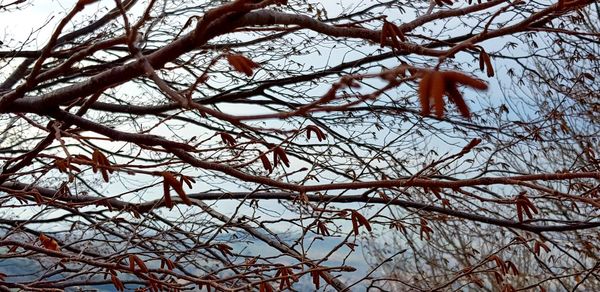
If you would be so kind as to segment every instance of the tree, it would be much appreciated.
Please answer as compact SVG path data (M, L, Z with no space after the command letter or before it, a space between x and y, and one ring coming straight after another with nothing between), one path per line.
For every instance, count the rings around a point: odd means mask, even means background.
M494 0L474 3L439 1L402 3L394 1L328 3L278 0L195 1L79 0L58 21L45 23L48 35L39 34L39 48L29 41L3 39L0 93L1 131L2 250L4 261L12 266L0 275L3 287L45 291L81 287L108 287L113 290L307 290L319 289L344 291L370 288L412 290L452 290L464 287L506 291L532 287L576 289L598 287L597 241L599 169L596 143L598 98L592 89L598 48L598 30L592 25L599 11L593 1L579 0L548 3ZM540 94L500 103L498 82L508 82L507 76L529 76L510 83L549 92L548 97ZM36 9L32 1L0 3L4 14L16 13L21 9ZM575 75L557 79L550 68L570 64ZM562 111L566 98L574 106ZM571 81L571 91L561 81ZM27 265L26 274L17 267Z

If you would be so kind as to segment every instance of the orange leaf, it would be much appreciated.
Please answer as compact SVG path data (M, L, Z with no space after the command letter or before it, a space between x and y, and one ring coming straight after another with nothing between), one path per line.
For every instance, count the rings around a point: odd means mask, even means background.
M264 169L269 171L270 174L272 171L273 170L269 160L268 159L265 154L261 154L259 157L263 165Z
M101 155L98 149L94 149L93 153L92 154L92 163L93 161L92 168L93 172L96 173L98 169L98 165L100 164L100 160L99 160L98 156Z
M59 251L60 249L58 244L57 241L41 233L39 236L39 240L41 241L42 245L45 249L47 249L55 251Z
M321 288L320 287L320 273L317 271L311 271L312 281L316 288L317 289Z
M112 173L113 171L110 167L110 163L106 156L97 149L94 149L92 156L92 162L93 160L92 168L94 173L95 173L100 169L103 179L105 182L109 182L109 173Z
M184 175L181 175L180 181L180 185L181 184L185 183L190 189L192 188L192 184L197 182L192 178L192 177Z
M479 54L479 65L480 71L484 72L482 71L486 68L485 67L484 55L487 55L484 50L481 50Z
M351 220L352 222L354 235L357 236L359 233L359 224L357 218L355 216L351 216Z
M370 224L367 219L358 212L352 209L351 214L351 218L353 226L353 230L355 235L358 235L359 231L358 232L358 227L363 226L370 232L372 231Z
M430 233L434 231L429 227L427 222L425 219L421 219L420 222L420 237L421 241L423 239L423 235L425 235L425 237L428 241L430 238L429 232Z
M236 145L236 141L230 134L223 132L221 132L220 135L223 142L224 143L230 147L234 147Z
M224 255L234 255L230 252L234 249L233 248L226 244L218 243L219 244L215 244L215 247L221 251Z
M273 153L274 167L277 167L278 161L282 161L286 166L286 167L290 167L289 160L285 152L281 147L278 146L273 149Z
M321 234L327 236L331 235L330 234L328 229L325 224L321 221L317 221L316 226L317 224L317 234Z
M99 149L94 149L93 155L92 156L92 160L98 165L103 166L110 167L110 162L103 153L98 150ZM112 173L112 170L109 171Z
M475 147L480 144L482 140L477 138L474 138L461 150L461 153L466 153L470 151Z
M518 275L519 273L519 272L515 265L510 261L506 261L505 263L507 267L507 271L508 271L512 270L514 275Z
M237 71L245 74L249 77L253 75L253 69L258 68L260 65L245 57L246 56L239 55L235 55L231 54L226 56L227 60L232 67Z
M107 169L103 168L102 167L101 172L102 176L104 181L107 182L109 182L109 175Z
M168 184L166 180L164 180L163 183L164 198L165 206L170 209L174 208L173 207L172 198L171 200L170 193L170 189Z
M493 272L496 282L497 281L498 284L501 284L503 281L503 276L499 273L496 271Z
M392 42L392 47L397 50L401 50L401 46L398 40L398 35L397 37L395 30L392 28L396 26L395 25L389 22L385 21L384 23L384 27L387 27L387 31L389 32L390 38Z
M453 71L446 71L444 72L443 72L445 81L446 80L453 81L474 88L474 89L485 90L488 88L488 85L484 82L480 80L459 72Z
M360 213L356 212L355 213L356 215L359 223L365 227L369 232L373 230L372 229L368 220L363 216Z
M442 118L444 114L444 109L445 103L443 97L445 90L445 84L444 77L442 73L438 71L434 71L431 75L431 81L430 87L431 85L430 94L431 100L433 100L435 110L437 117Z
M59 170L59 172L63 173L67 173L68 172L67 167L67 161L62 159L55 159L54 162L55 167Z
M518 201L516 204L517 208L517 212L518 220L521 224L523 222L522 205L523 204Z
M422 115L426 116L430 114L430 104L429 99L431 87L430 85L431 83L431 74L428 72L424 72L424 74L419 84L418 93L421 106L421 111Z
M320 141L325 140L326 137L324 133L317 127L313 125L310 125L306 127L307 136L307 140L311 138L311 132L315 132L316 136L319 142Z
M162 174L165 182L174 189L181 199L186 205L192 205L192 201L188 198L183 189L182 183L176 179L174 175L170 172L163 172Z
M488 54L484 52L483 51L481 55L480 53L480 58L483 58L483 62L485 63L486 71L486 73L488 77L492 77L495 75L494 71L490 58Z
M450 102L454 103L457 107L462 116L468 119L471 117L469 108L465 101L464 100L461 93L459 92L455 83L446 81L446 86L445 90L447 95Z
M399 27L392 23L388 23L390 24L390 27L394 35L394 36L398 37L401 41L405 42L406 40L406 38L403 33L399 28Z
M496 255L492 255L490 258L490 261L494 261L497 267L501 269L501 271L504 275L506 272L506 267L504 264L504 263L500 257Z
M259 291L262 292L272 292L274 291L272 287L269 283L265 282L261 282L259 288L260 286Z
M135 271L135 262L133 258L135 256L131 254L129 256L128 254L129 264L129 270L133 272Z
M140 258L135 255L133 255L133 259L140 269L144 272L148 272L148 269L144 262Z
M171 270L175 269L175 265L170 259L166 259L167 268L170 270Z
M118 291L124 291L124 286L123 284L116 275L112 274L111 275L111 280L113 284L117 290Z
M380 36L380 47L382 48L385 46L387 37L390 35L389 27L385 24L388 22L384 20L384 24L381 31Z

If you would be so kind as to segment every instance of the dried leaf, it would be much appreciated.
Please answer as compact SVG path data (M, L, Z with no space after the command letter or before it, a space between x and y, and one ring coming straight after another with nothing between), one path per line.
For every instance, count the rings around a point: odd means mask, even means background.
M392 23L389 23L392 30L394 34L394 36L398 37L401 41L405 42L407 40L405 36L401 30L400 31L399 27Z
M116 275L112 274L111 275L111 280L117 291L124 291L124 289L125 289L123 284Z
M384 24L381 31L380 36L380 47L382 48L385 46L386 42L386 40L390 34L390 32L388 26L385 24L388 22L384 21Z
M93 161L92 167L93 173L96 173L98 171L98 167L100 162L99 161L98 156L100 153L98 149L94 149L94 150L92 154L92 163Z
M282 291L287 287L287 288L291 288L291 285L290 276L292 273L291 269L287 267L280 267L277 272L275 276L276 277L281 277L281 280L279 288L281 292Z
M353 230L355 235L358 235L359 231L358 228L363 225L370 233L372 230L370 224L366 218L358 212L352 209L351 214L351 218L353 226Z
M269 171L270 174L273 170L273 169L270 162L266 156L266 154L262 153L259 157L262 163L264 169Z
M505 274L506 272L506 267L502 259L497 255L491 255L489 259L490 261L494 261L497 267L501 269L502 274Z
M502 283L504 279L502 275L496 271L493 272L496 282L498 283L496 284L500 284Z
M314 270L310 272L312 277L312 281L316 288L317 289L321 288L320 287L320 275L319 271L314 271Z
M56 251L60 251L59 245L58 245L57 241L49 237L42 233L40 233L39 238L40 241L45 249Z
M192 184L197 182L192 178L192 177L184 175L181 175L180 182L183 185L184 182L190 189L194 186Z
M233 255L231 251L234 249L230 246L226 244L218 243L219 244L215 244L215 247L225 255Z
M466 153L470 151L475 147L480 144L482 140L478 138L473 138L461 151L461 153Z
M142 271L147 273L148 271L148 269L144 262L140 258L135 255L133 255L133 259L138 266Z
M423 76L420 81L418 90L420 105L421 103L421 114L425 116L429 115L430 113L430 104L429 99L431 87L431 73L427 72L424 72Z
M443 97L446 88L443 74L439 71L435 71L431 73L430 94L430 104L432 100L437 117L442 118L444 115L444 111L445 103Z
M401 48L400 41L399 43L398 37L395 32L393 28L395 25L386 21L384 23L384 27L388 26L387 27L387 32L388 30L389 34L392 44L393 49L400 50Z
M486 90L489 86L484 82L480 80L459 72L453 71L445 71L443 72L444 76L444 79L447 80L462 84L479 90Z
M535 206L531 200L525 195L525 192L524 192L520 194L520 198L524 201L524 204L536 214L540 213L539 212L539 210Z
M101 172L102 176L104 181L107 182L109 182L109 175L107 169L103 168L102 167Z
M582 72L584 73L581 73L583 77L584 77L590 80L591 81L595 81L595 79L593 75L587 72Z
M261 282L259 288L260 286L259 291L262 292L272 292L274 291L271 285L267 282Z
M245 74L249 77L253 75L253 69L258 68L260 65L245 57L245 56L240 55L229 54L226 58L229 63L233 68L233 69L237 71Z
M310 125L306 127L307 136L307 140L311 138L311 132L315 132L315 134L319 142L326 139L326 137L324 133L317 127L313 125Z
M510 261L505 261L505 265L507 266L507 271L513 270L512 271L515 276L519 274L519 272L515 265Z
M113 171L110 167L110 162L103 153L101 153L98 149L94 149L92 156L92 162L93 160L92 168L94 173L96 173L99 169L101 173L103 178L104 182L109 182L109 173L112 173Z
M273 149L273 155L274 167L277 167L279 161L280 161L284 163L286 167L290 167L289 160L285 152L281 147L278 146Z
M172 209L173 207L172 199L171 198L170 193L170 189L168 184L166 180L164 180L163 183L163 189L164 193L163 196L166 208Z
M183 202L187 205L192 205L191 201L184 192L182 183L176 179L174 175L170 172L163 172L162 175L164 179L164 180L168 185L174 189Z
M469 278L473 284L474 283L480 287L481 288L485 287L484 286L484 282L479 277L475 276L472 273L471 275L470 273Z
M425 219L421 219L420 222L420 239L422 240L424 236L428 241L430 238L430 234L428 234L433 232L433 231L428 225L428 223Z
M320 221L317 220L316 227L317 225L317 232L315 233L320 234L326 236L330 236L330 233L324 222Z
M516 205L517 209L517 212L518 220L521 224L523 221L523 213L522 215L523 210L522 203L521 203L518 201Z
M462 116L468 119L471 119L470 110L468 106L464 100L462 95L458 90L456 83L446 81L446 88L445 88L449 101L455 104L457 107Z
M129 266L129 270L133 272L135 271L135 262L133 258L135 256L131 254L129 256L128 254Z
M495 75L493 67L491 63L491 60L488 54L483 51L480 54L480 58L482 58L486 68L486 73L488 77L492 77ZM481 68L481 65L480 66Z
M479 65L480 71L484 72L482 71L486 68L485 67L484 55L487 55L484 50L481 50L479 54Z
M170 270L174 270L175 269L175 265L170 259L166 259L167 268Z
M230 147L232 147L233 148L236 144L236 140L229 134L221 131L220 136L223 142L224 143Z
M60 159L55 159L54 162L54 166L58 169L60 173L67 173L67 164L66 160Z
M351 220L353 228L353 232L355 236L358 236L359 232L359 224L357 219L353 216L352 215Z

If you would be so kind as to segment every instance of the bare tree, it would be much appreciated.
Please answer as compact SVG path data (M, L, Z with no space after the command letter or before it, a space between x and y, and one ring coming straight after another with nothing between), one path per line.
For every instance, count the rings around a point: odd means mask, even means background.
M529 49L510 55L496 57L504 59L502 63L511 79L500 79L502 98L495 97L488 101L478 124L498 128L498 132L484 138L492 149L485 154L486 163L497 171L527 173L560 171L564 172L599 171L597 158L600 129L598 122L598 83L594 81L599 69L597 32L598 15L596 6L583 9L561 21L558 32L534 39L530 36L523 40ZM380 268L387 277L399 280L379 283L384 287L402 289L417 279L424 283L458 287L459 283L455 282L456 271L468 268L472 270L464 278L475 283L478 290L492 291L509 289L509 285L529 289L538 286L549 291L576 290L595 291L600 289L598 274L598 250L594 243L598 240L597 229L584 229L565 232L540 233L533 237L531 233L488 225L476 226L462 222L439 221L433 221L437 241L424 245L418 242L418 236L385 236L387 241L377 240L367 246L371 266ZM597 179L563 182L553 186L568 196L583 197L594 203L590 206L559 197L549 199L547 191L534 191L539 210L555 222L577 220L592 221L596 219ZM409 250L382 264L391 254L409 246ZM517 269L501 264L508 259ZM568 33L583 28L587 32L582 34ZM509 208L499 212L512 212ZM415 261L415 265L405 263Z
M21 40L3 39L0 77L1 241L6 267L0 277L3 287L42 291L87 288L149 291L218 290L360 290L369 289L432 290L481 289L510 291L537 287L573 289L598 287L596 246L598 221L597 98L583 81L594 79L594 73L580 70L568 91L548 68L565 64L594 70L599 35L592 25L578 25L572 18L581 17L589 24L598 17L596 3L589 0L560 1L556 3L492 0L478 3L373 1L324 2L273 0L199 1L79 0L54 21L39 24L52 33ZM528 83L574 103L560 135L551 129L566 115L540 95L522 96L522 103L497 103L500 91L492 76L505 83L517 70ZM545 53L586 49L590 55L567 64L570 54L528 55L531 42L540 43ZM3 1L0 8L5 16L35 7L33 1ZM570 266L560 271L555 257L570 257L558 263ZM541 43L548 35L559 41ZM517 69L503 67L510 61Z

